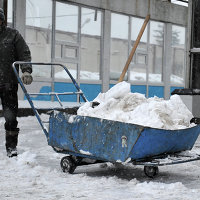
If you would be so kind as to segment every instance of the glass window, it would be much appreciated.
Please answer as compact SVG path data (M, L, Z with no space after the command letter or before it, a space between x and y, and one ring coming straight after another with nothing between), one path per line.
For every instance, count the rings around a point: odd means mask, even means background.
M185 65L185 28L180 26L172 25L172 66L171 83L174 84L184 84Z
M32 61L37 62L51 62L51 40L52 18L52 0L42 0L44 1L36 0L29 0L26 4L26 40L29 47L31 51L32 57ZM48 67L46 68L42 67L42 73L40 73L41 69L41 67L35 66L33 70L33 75L40 76L50 77L50 72ZM46 70L46 75L45 73Z
M70 79L70 78L65 70L60 66L54 66L54 75L55 79ZM59 62L59 63L64 65L69 71L75 80L76 78L77 80L77 64L64 62Z
M144 19L137 18L135 17L131 17L131 29L132 27L131 34L131 39L132 41L136 41L137 38L142 26L144 22ZM147 26L144 32L140 41L141 45L140 45L137 47L144 49L142 48L146 49L147 37Z
M128 31L129 17L124 15L112 13L111 16L111 47L110 66L110 79L113 80L118 80L125 65L128 57ZM127 73L126 75L124 80L127 80Z
M176 25L172 25L172 46L174 47L185 48L185 27L178 26Z
M100 69L100 65L101 41L101 21L102 15L101 11L96 11L92 9L84 8L82 8L81 11L81 62L80 79L97 80L101 79L100 78L99 73Z
M146 81L146 67L148 63L147 62L147 25L146 28L139 43L134 56L132 60L132 62L129 68L130 68L130 80L135 81ZM131 17L131 48L132 48L137 38L142 26L144 22L144 19L137 18L135 17ZM133 49L129 50L131 51Z
M51 27L52 21L52 0L30 0L26 1L26 25L29 26L35 27L46 28L47 29Z
M81 33L83 34L97 36L101 36L101 15L102 15L101 11L99 11L91 9L86 8L82 8L81 11L82 15L81 20L82 18L81 25Z
M57 2L56 3L56 32L55 36L57 41L63 41L77 43L78 41L78 6L71 5L63 3Z
M45 78L43 79L47 78L51 78L51 73L52 75L51 70L52 72L51 65L32 65L33 73L31 74L35 77L32 78Z
M77 48L76 47L64 45L64 47L63 54L64 58L77 58L78 54Z
M55 44L55 58L61 59L62 57L62 46L64 45L60 44Z
M164 23L152 21L150 23L150 38L149 53L149 57L148 62L149 60L148 67L149 76L148 78L149 82L162 82L163 64L163 51L164 33Z

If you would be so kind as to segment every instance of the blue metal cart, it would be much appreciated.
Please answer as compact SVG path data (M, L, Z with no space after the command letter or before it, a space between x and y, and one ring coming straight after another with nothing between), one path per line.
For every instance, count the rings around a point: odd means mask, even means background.
M200 133L200 124L190 128L179 130L166 130L153 128L127 123L91 117L78 116L76 112L78 108L72 110L74 112L65 111L59 98L59 95L80 95L85 103L87 100L77 83L68 70L64 65L57 63L38 63L16 62L13 65L13 69L16 75L20 85L34 112L47 138L48 143L56 152L66 154L61 160L60 164L63 172L73 173L77 166L88 164L85 160L85 158L93 160L93 163L109 162L114 163L123 163L130 162L135 165L143 165L145 174L149 177L155 177L158 173L158 166L169 165L188 162L195 161L200 159L200 155L194 154L189 154L184 152L192 149ZM15 67L22 64L43 65L58 65L64 69L71 79L78 92L53 93L52 91L49 95L54 95L60 103L61 108L50 109L49 126L48 131L45 127L30 97L31 93L28 93L21 80ZM42 93L38 93L38 95L43 95Z

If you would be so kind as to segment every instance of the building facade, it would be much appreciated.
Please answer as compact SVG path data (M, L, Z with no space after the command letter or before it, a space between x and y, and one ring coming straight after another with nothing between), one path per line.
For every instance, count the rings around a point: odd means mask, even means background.
M139 33L145 18L150 13L150 19L134 55L124 79L130 83L132 92L137 92L142 93L149 97L157 96L163 98L168 99L171 93L174 89L187 87L187 69L186 65L187 51L186 47L187 35L188 7L173 4L167 1L153 0L74 0L7 0L8 4L7 14L9 26L17 28L25 38L31 50L33 62L61 63L67 67L80 86L89 101L93 100L100 92L105 92L117 82ZM47 66L33 65L33 73L34 81L32 85L27 88L29 92L50 92L54 91L59 92L76 90L66 72L60 67L56 65L52 66L48 65ZM64 96L60 98L65 101L77 101L76 97ZM47 96L36 96L32 99L41 100L52 100ZM24 95L20 91L19 98L24 100ZM4 0L0 0L1 4Z

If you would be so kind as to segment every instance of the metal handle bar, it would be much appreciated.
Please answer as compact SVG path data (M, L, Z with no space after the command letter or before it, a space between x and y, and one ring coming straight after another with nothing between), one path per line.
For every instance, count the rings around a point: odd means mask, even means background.
M54 92L51 92L47 93L29 93L29 95L33 96L37 95L44 96L55 96L57 99L61 107L63 107L63 105L61 101L60 100L59 95L79 95L84 93L82 92L68 92L58 93Z
M41 63L27 62L17 61L15 62L14 62L12 66L13 66L13 69L17 77L18 79L19 77L18 82L20 78L17 72L15 65L25 64L38 65L52 65L50 66L56 65L61 66L66 72L69 76L72 81L78 92L82 93L81 96L85 102L89 101L87 99L80 88L76 81L71 74L67 68L63 64L57 63Z
M49 66L57 65L62 67L67 73L71 79L78 92L76 93L79 94L80 94L84 101L87 102L87 100L85 96L75 80L67 68L63 65L59 63L43 63L25 62L17 61L12 64L12 67L19 83L27 99L28 100L31 107L38 120L39 124L41 125L42 129L48 139L48 132L43 123L38 112L33 103L28 92L27 91L16 69L16 65L30 64L31 65L51 65ZM58 95L58 93L54 93L54 95ZM59 100L58 98L59 103L62 103ZM59 94L61 95L61 93L60 92Z

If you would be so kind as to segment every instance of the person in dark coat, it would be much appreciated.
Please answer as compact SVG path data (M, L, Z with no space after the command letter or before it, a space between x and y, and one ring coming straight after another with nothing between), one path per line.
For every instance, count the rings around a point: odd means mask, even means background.
M5 17L3 9L0 8L0 95L5 121L4 128L5 126L5 132L6 146L7 156L10 157L17 156L17 148L19 128L17 128L18 123L17 119L18 105L18 98L17 94L18 88L18 82L16 77L12 68L12 63L16 61L26 61L31 62L31 54L28 46L23 38L17 30L10 28L5 25ZM20 65L22 73L22 77L21 78L24 84L31 84L32 80L33 80L31 75L32 71L31 65ZM19 73L19 65L17 69Z

